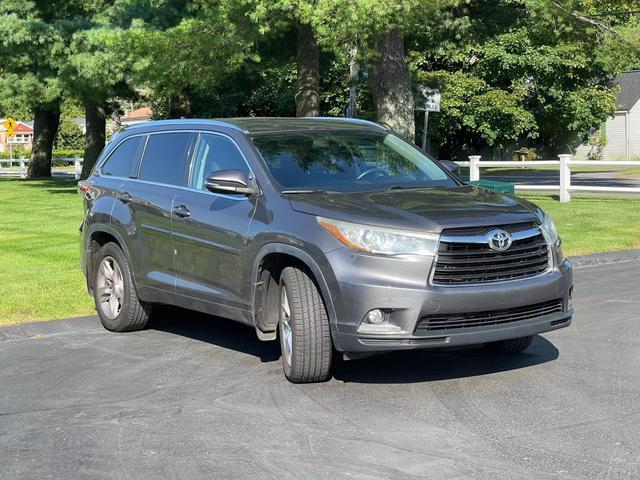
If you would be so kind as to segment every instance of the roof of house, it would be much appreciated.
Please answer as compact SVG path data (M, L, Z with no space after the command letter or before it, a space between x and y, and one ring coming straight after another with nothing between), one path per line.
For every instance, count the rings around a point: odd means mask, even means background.
M640 70L635 70L623 73L616 79L616 83L620 86L620 93L618 99L618 103L620 107L620 110L629 111L640 101Z
M127 114L119 119L122 121L145 120L151 119L153 112L150 107L143 107L132 111Z

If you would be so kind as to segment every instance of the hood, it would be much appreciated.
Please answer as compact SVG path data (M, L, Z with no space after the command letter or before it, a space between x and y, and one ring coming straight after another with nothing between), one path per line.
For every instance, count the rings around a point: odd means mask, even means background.
M370 225L438 232L446 228L473 226L489 226L536 221L535 206L526 201L473 186L460 186L462 187L395 190L371 192L333 193L315 193L290 195L290 201L293 209L300 212L340 220Z

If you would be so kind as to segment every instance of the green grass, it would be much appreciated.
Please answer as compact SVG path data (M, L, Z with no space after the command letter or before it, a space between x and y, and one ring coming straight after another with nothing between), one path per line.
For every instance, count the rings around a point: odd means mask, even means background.
M86 292L84 281L79 265L78 228L82 218L82 204L75 188L75 181L55 179L34 181L0 180L0 324L53 319L92 314L94 312L91 299ZM543 195L526 195L527 199L534 201L553 215L563 240L565 252L569 255L575 255L640 247L640 200L580 196L574 195L570 204L560 204L554 197Z
M42 180L36 181L0 180L0 324L37 320L44 320L92 314L92 300L87 293L79 263L78 228L83 216L82 204L73 180Z
M557 198L547 195L523 195L521 196L535 203L552 215L563 242L563 248L566 255L583 255L591 253L640 248L640 200L629 198L606 198L598 196L574 195L569 203L562 204L558 202Z

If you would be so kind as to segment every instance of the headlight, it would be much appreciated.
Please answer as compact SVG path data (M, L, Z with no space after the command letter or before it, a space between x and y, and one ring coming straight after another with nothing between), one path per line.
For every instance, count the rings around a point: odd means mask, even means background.
M317 217L317 222L343 244L354 249L366 252L393 255L407 254L426 255L435 255L439 236L435 234L413 232L356 224L319 217Z
M541 226L545 239L549 245L555 245L560 241L557 231L556 227L550 215L543 212L541 220Z

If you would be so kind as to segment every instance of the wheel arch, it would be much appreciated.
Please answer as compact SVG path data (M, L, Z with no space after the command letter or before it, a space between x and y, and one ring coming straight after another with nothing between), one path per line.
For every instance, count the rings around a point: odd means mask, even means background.
M303 250L294 246L278 243L271 243L261 247L256 256L252 266L251 275L251 279L252 319L255 324L256 312L256 291L258 284L262 267L272 259L279 258L285 260L288 256L293 262L284 262L285 266L295 265L296 263L305 267L310 271L317 286L327 309L327 313L331 324L336 325L337 319L334 304L326 279L321 269L316 261L313 257Z
M93 285L93 278L94 256L97 252L93 250L94 241L101 246L111 241L117 244L122 250L128 261L134 279L135 277L128 250L123 238L118 231L109 225L101 224L90 225L87 235L87 243L85 251L85 266L88 291L92 291Z

